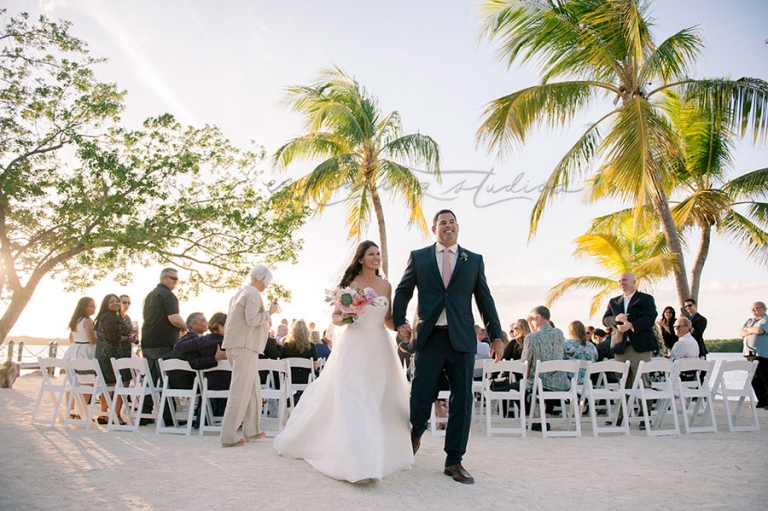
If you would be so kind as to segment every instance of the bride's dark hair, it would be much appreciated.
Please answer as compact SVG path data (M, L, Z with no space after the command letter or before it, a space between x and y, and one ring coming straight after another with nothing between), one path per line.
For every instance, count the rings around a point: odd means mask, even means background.
M368 249L372 247L378 248L378 245L372 241L367 240L359 244L356 250L352 261L345 271L339 284L339 287L345 287L349 286L356 276L360 274L362 270L362 265L360 261L363 257ZM377 269L375 273L379 276L379 270Z

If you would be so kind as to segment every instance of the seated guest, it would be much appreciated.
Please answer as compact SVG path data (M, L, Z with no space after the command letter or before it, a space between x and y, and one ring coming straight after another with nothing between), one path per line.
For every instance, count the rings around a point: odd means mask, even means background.
M510 327L510 334L512 338L504 351L502 358L505 360L519 360L522 355L524 341L525 337L530 333L530 329L525 319L517 319Z
M311 332L311 341L315 346L317 353L319 359L326 359L330 356L331 350L323 341L323 339L320 334L320 332L315 330Z
M699 348L698 343L692 334L693 330L691 320L682 316L675 319L674 328L678 337L678 341L673 346L669 353L664 355L672 361L683 358L699 358Z
M474 357L476 361L479 360L490 359L490 344L479 339L477 341L477 350ZM474 369L473 374L474 380L482 380L483 371L482 367ZM487 338L487 335L484 337Z
M282 345L278 344L276 337L272 335L271 330L272 323L269 319L270 332L268 335L267 341L263 353L259 355L259 359L267 359L276 360L281 358ZM259 371L260 380L262 385L266 385L269 374L269 371L263 370L265 371ZM276 389L280 389L280 384L277 372L273 372L273 379Z
M318 357L316 347L310 341L310 335L309 330L304 320L301 319L294 322L282 344L282 358L306 358L314 361L314 369L316 372L318 365ZM304 384L308 383L309 377L309 370L304 368L291 368L291 377L292 383ZM293 399L297 404L302 392L297 392Z
M187 357L186 353L197 348L200 335L204 334L208 328L208 322L203 313L199 312L194 312L188 316L186 321L187 333L181 337L174 346L171 358L173 358L190 361ZM195 375L187 371L171 371L169 374L169 384L171 388L186 389L191 389L195 379ZM206 367L194 367L190 364L193 369L202 369L215 366L216 362Z
M592 337L592 341L596 348L598 355L597 361L601 361L613 358L610 352L610 336L603 330L598 328L594 330Z
M597 349L593 343L588 341L585 327L582 322L577 320L572 322L569 326L569 339L564 342L564 360L582 360L597 361L598 357ZM585 369L579 369L578 383L582 383L585 373ZM568 377L573 377L569 372Z

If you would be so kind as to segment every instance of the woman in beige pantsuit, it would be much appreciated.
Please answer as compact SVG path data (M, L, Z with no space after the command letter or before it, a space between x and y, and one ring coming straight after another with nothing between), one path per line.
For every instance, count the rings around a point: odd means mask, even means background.
M232 375L228 399L223 419L220 440L224 447L244 445L246 440L257 439L265 434L259 430L259 421L262 403L260 383L257 366L259 355L263 352L268 336L270 317L278 308L277 299L266 309L261 294L272 281L272 274L265 265L256 265L250 273L251 283L240 289L231 300L229 308L222 347L226 352L232 367ZM237 435L241 423L243 427L243 436Z

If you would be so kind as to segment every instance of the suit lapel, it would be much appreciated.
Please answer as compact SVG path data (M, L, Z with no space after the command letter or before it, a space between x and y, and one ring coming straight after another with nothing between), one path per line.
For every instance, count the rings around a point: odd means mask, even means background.
M427 254L428 260L427 265L433 269L429 272L433 274L434 278L437 278L440 283L442 283L442 277L437 263L436 254L436 244L431 245L433 246L428 247Z

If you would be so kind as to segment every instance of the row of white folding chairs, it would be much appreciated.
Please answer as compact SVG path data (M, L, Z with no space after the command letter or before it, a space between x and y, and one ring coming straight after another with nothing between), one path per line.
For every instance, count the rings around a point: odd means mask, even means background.
M142 418L155 419L163 416L166 406L170 409L173 425L167 425L157 419L156 432L190 434L193 420L195 402L199 393L202 397L200 431L201 436L208 431L220 431L220 417L213 417L210 399L228 397L228 390L209 390L205 372L232 370L228 361L219 361L217 366L201 371L193 370L186 361L174 359L160 360L162 384L159 388L152 383L146 359L137 358L111 359L113 369L117 375L121 369L131 370L130 384L125 386L119 377L114 387L106 385L98 362L93 359L79 359L65 360L53 358L39 358L43 378L30 423L55 425L59 418L65 425L78 424L90 429L94 417L106 415L108 419L107 429L136 431ZM312 361L307 359L264 360L259 360L259 370L269 370L266 388L262 390L263 399L278 401L278 430L271 434L279 432L285 424L286 409L293 406L293 396L298 387L302 391L309 384L291 385L291 367L310 368L310 382L314 380ZM194 373L192 389L172 389L169 384L169 371L185 371ZM114 401L117 397L125 398L128 423L121 426L120 418L115 415ZM38 416L41 403L45 394L49 394L54 408L52 417L48 418ZM81 414L79 419L61 411L62 400L68 393L70 397L66 405L68 410L76 405ZM108 412L95 411L96 395L107 400ZM153 400L153 413L144 415L141 411L145 397ZM180 409L181 402L187 402L186 413ZM186 415L186 424L181 424L182 414ZM266 419L266 403L262 412ZM278 375L277 385L273 375Z
M624 389L630 364L611 360L596 363L585 361L555 361L537 362L531 401L531 413L526 427L525 401L527 364L520 361L485 361L483 371L483 392L486 410L486 428L488 437L495 433L509 433L525 435L534 422L541 423L543 437L556 436L581 436L581 410L585 402L589 402L589 417L594 435L619 432L629 435L629 420L644 420L648 436L663 434L680 434L675 399L680 401L685 433L717 431L713 402L716 396L723 396L729 431L749 431L759 429L755 398L750 384L756 368L756 362L738 361L723 361L713 386L708 385L713 374L714 362L697 359L680 359L674 363L661 359L640 363L632 388ZM564 371L572 374L569 391L550 391L543 387L541 375L554 371ZM563 419L558 419L567 426L567 430L549 430L545 410L545 400L560 400ZM495 391L491 387L492 378L500 373L505 375L508 382L519 381L520 390ZM746 399L751 401L752 421L746 425L735 424ZM726 374L734 371L744 371L744 384L728 388ZM606 411L606 418L613 419L605 426L599 426L597 415L601 409ZM663 429L664 419L671 410L675 428ZM649 375L663 373L663 382L648 385ZM684 382L679 373L694 372L694 379ZM634 402L638 400L643 412L642 417L634 414ZM514 416L510 419L506 418L503 402L507 403ZM584 370L583 383L578 383L579 368ZM736 410L731 411L731 398L736 398ZM656 404L655 411L647 408L650 401ZM699 377L699 373L706 373L702 384ZM610 373L617 381L611 383L608 377ZM518 425L504 427L509 422ZM618 422L617 417L626 418ZM597 381L592 383L593 374Z

